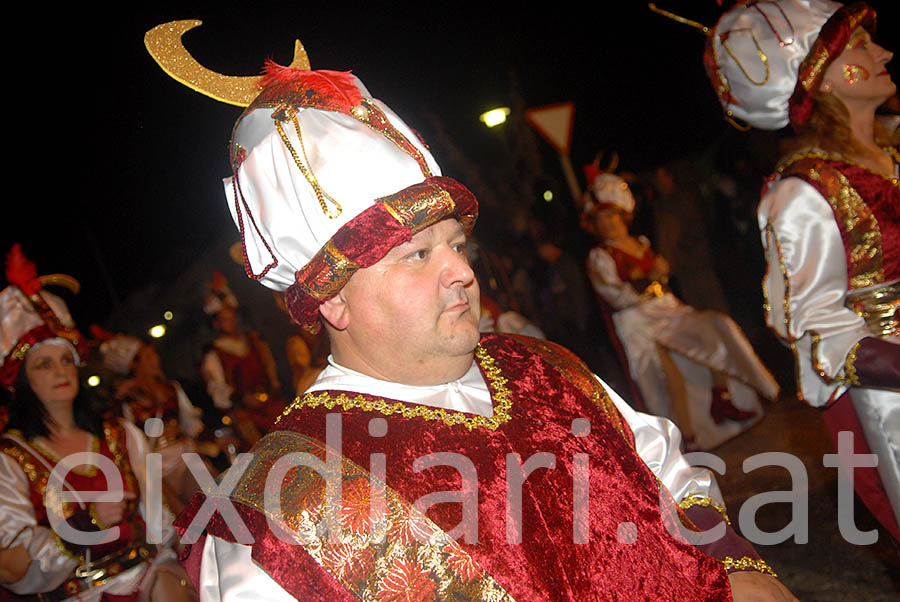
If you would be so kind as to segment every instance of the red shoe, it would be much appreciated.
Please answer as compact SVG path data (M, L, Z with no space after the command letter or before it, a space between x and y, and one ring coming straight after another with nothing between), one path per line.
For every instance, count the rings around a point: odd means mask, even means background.
M733 405L730 392L725 387L713 387L712 392L712 397L710 409L710 414L716 424L720 424L726 420L741 422L751 419L757 416L757 412L752 410L742 410Z

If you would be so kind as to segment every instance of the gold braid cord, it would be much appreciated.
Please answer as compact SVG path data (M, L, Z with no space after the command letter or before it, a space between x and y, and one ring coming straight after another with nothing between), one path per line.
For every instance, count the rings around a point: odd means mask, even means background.
M734 570L738 571L753 570L777 578L777 575L771 567L766 562L761 559L753 559L745 556L737 560L729 556L727 556L721 561L727 570Z
M731 522L724 507L708 497L694 495L690 495L682 500L678 505L681 509L686 510L694 506L710 507L717 511L728 525L731 525Z

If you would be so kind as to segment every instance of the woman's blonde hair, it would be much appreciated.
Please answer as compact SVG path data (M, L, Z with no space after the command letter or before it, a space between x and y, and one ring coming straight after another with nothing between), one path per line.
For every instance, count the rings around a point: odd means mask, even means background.
M813 148L852 157L857 156L874 158L874 152L860 143L853 135L850 125L850 114L843 102L832 94L819 90L813 94L813 108L809 119L798 136L786 144L787 153ZM875 143L882 147L897 146L900 136L897 132L890 132L876 119L875 124Z

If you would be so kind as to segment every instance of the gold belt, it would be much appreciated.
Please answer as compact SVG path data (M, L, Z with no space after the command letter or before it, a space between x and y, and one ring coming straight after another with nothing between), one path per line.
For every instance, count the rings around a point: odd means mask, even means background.
M900 321L897 314L900 307L900 283L894 283L875 288L869 288L862 291L852 291L847 294L844 305L859 315L864 319L869 330L876 336L900 335Z
M144 544L139 544L122 551L117 551L77 568L73 576L68 579L58 588L50 592L39 594L39 599L43 602L57 602L76 595L92 587L99 587L114 577L152 557L154 553L150 547Z

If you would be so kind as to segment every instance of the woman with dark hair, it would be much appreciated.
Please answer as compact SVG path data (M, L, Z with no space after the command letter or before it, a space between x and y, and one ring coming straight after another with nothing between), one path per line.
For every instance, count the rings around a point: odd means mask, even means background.
M900 304L900 190L896 131L881 127L875 111L897 92L885 65L893 54L874 42L875 12L863 2L845 6L826 0L777 1L764 3L740 3L724 14L709 38L706 56L708 71L728 117L740 119L761 129L779 129L790 123L797 136L767 182L758 213L768 267L763 284L768 325L795 353L800 397L820 409L838 448L838 432L855 431L854 452L878 455L877 473L872 468L855 468L853 481L861 498L894 537L900 539L900 335L896 310Z
M0 577L0 585L18 595L40 594L52 600L188 600L194 597L169 545L174 535L169 514L163 511L159 500L147 499L146 467L147 442L132 424L104 420L92 410L80 388L78 367L86 349L84 339L76 329L62 300L42 289L33 266L21 254L17 244L7 259L7 277L11 284L0 293L0 379L9 392L9 422L0 440ZM92 500L87 492L110 491L113 501ZM154 521L146 524L138 503L155 512Z

